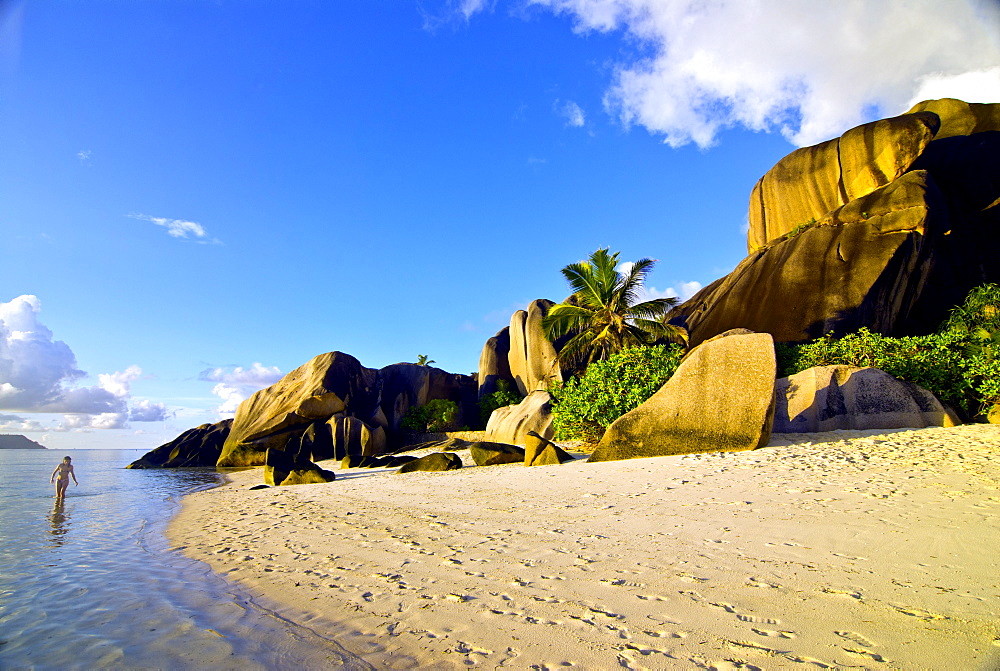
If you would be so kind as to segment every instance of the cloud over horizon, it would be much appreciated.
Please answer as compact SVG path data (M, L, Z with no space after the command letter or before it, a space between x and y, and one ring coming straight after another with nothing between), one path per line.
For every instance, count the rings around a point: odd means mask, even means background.
M75 356L65 341L53 340L53 332L38 320L42 304L35 295L22 295L7 303L0 303L0 410L33 413L58 413L66 415L64 427L75 428L85 425L97 428L123 428L128 417L131 398L131 382L143 375L140 367L133 365L122 371L98 375L98 384L87 387L73 386L88 374L78 368ZM169 415L164 404L142 401L134 421L161 421ZM23 430L38 430L38 422L7 414L3 426L21 424Z
M256 391L273 384L283 377L283 373L275 366L267 367L258 362L254 362L248 369L240 366L229 366L204 369L198 376L199 380L218 383L212 388L212 393L219 397L223 402L214 410L221 415L234 415L240 403Z
M604 98L605 109L625 126L641 126L674 148L693 143L702 148L713 146L722 130L734 127L780 133L794 145L805 146L838 136L851 127L877 118L901 114L921 99L956 96L969 102L1000 102L1000 3L984 0L888 0L876 3L853 0L803 3L799 0L719 0L709 3L693 0L526 0L530 4L570 18L577 33L621 31L638 55L617 63ZM467 19L481 4L470 1L461 7Z

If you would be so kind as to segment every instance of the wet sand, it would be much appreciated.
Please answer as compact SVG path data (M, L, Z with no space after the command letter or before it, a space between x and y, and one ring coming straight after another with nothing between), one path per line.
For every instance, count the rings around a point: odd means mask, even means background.
M226 487L189 495L167 533L174 545L250 591L276 613L332 638L377 668L716 668L1000 669L1000 426L972 425L907 431L775 435L768 447L753 452L705 454L527 468L517 465L466 468L456 472L397 474L383 469L338 471L335 483L248 490L263 480L261 468L237 473Z

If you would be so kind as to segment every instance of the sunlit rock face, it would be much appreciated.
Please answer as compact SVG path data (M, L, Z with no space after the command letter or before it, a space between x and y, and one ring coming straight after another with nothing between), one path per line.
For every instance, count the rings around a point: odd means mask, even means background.
M212 424L204 424L186 431L173 440L156 448L126 467L133 469L195 467L211 467L216 465L224 443L229 434L233 422L231 418Z
M732 273L710 285L668 314L670 322L687 327L693 345L733 327L771 333L778 342L804 341L831 332L844 334L864 326L887 335L913 335L935 331L951 307L961 302L971 287L1000 280L1000 157L1000 104L974 105L947 99L920 103L906 114L854 128L839 138L792 152L761 178L750 195L748 243L750 253Z
M504 380L508 382L509 388L525 396L538 389L547 389L549 384L567 379L570 372L562 368L565 364L558 362L557 353L562 341L553 343L545 336L541 322L555 303L547 299L538 299L531 302L525 310L517 310L512 314L509 326L504 328L486 342L481 353L478 372L480 398L497 390L497 381Z
M835 365L809 368L794 375L777 380L775 387L776 409L772 431L776 433L809 433L839 430L922 428L933 426L955 426L961 422L931 392L915 384L897 379L877 368Z
M335 413L351 410L351 414L368 416L373 415L378 402L376 371L363 367L355 357L339 352L329 352L318 356L288 374L276 383L255 393L239 405L230 434L226 441L218 462L218 466L254 466L264 464L264 453L269 449L285 450L290 443L299 444L303 433L315 420L331 418Z
M340 352L330 352L318 356L290 373L273 385L257 392L240 404L230 433L218 461L218 466L251 466L263 464L266 450L280 450L308 459L342 458L348 454L377 455L398 445L401 436L400 423L410 408L422 406L435 399L453 400L459 407L458 424L474 423L478 417L475 380L471 376L449 373L437 368L407 363L394 364L378 370L366 368L354 357Z
M608 428L588 461L595 462L702 452L751 450L766 445L770 437L774 411L774 385L776 365L773 341L768 333L751 333L740 330L706 342L690 351L674 374L657 392L638 407L615 420Z
M554 436L551 395L547 391L536 390L524 398L519 404L498 408L490 416L485 432L485 440L493 442L524 446L529 433L534 432L548 439Z

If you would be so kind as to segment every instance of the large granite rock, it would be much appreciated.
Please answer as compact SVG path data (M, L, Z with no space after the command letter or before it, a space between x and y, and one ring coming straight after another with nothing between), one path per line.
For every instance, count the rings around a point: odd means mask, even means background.
M556 465L575 460L572 456L556 444L534 432L529 430L526 437L523 462L525 466Z
M481 398L497 391L497 383L501 380L507 381L512 389L517 387L511 374L509 361L510 343L509 327L504 327L497 334L486 341L480 356L477 379L479 387L477 395Z
M227 419L217 423L202 425L184 432L173 440L156 448L130 464L127 468L134 469L191 467L214 467L218 461L224 443L229 434L233 419Z
M912 383L901 381L879 369L838 365L811 368L777 381L775 385L776 406L772 432L777 433L808 433L846 429L862 430L871 429L919 428L931 426L954 426L960 423L956 416L947 410L932 393Z
M710 285L667 315L670 322L688 329L692 345L730 328L743 327L772 333L777 341L798 342L831 332L843 334L864 326L889 336L919 335L935 331L953 306L962 302L969 290L984 283L1000 281L1000 161L1000 104L980 105L945 99L920 103L905 115L852 129L836 140L793 152L766 174L755 188L750 201L748 245L753 252L729 275Z
M832 331L843 334L865 326L877 332L891 333L910 318L910 311L926 287L933 267L929 260L932 242L944 236L947 226L941 195L926 172L915 172L833 211L813 226L792 237L772 243L746 257L732 273L699 291L687 302L668 313L671 321L686 326L692 344L697 344L714 335L738 327L772 334L775 340L782 342L806 341Z
M485 343L480 358L478 373L480 398L495 391L499 380L505 380L510 384L510 388L525 396L536 390L546 390L551 382L561 382L578 371L569 364L558 360L557 354L560 348L572 336L566 336L553 343L545 337L541 322L555 302L545 299L537 299L529 304L526 310L515 311L510 320L510 324ZM575 299L571 296L566 301L572 303Z
M385 434L381 427L371 427L359 419L352 417L338 417L330 420L333 449L333 458L340 459L349 454L357 454L365 456L372 456L381 454L386 451L386 445Z
M456 470L462 468L463 464L461 457L454 453L444 452L430 454L411 461L401 466L398 473L406 473L420 471L432 471L430 472Z
M483 466L513 463L523 463L525 456L525 451L523 447L502 443L479 441L470 444L470 453L477 466Z
M400 363L388 366L378 371L378 387L380 391L380 409L386 421L389 447L393 448L401 446L400 423L410 408L424 406L431 400L440 399L454 401L460 409L455 421L459 426L478 423L478 389L476 381L471 376L449 373L438 368L407 363Z
M284 450L269 449L265 454L264 471L265 484L270 486L325 483L335 480L335 474L331 471L326 470L309 461L297 458Z
M903 175L932 139L939 126L937 114L917 112L874 122L851 129L839 138L810 147L798 149L782 159L758 181L750 196L748 246L750 252L808 222L818 220L831 211L888 184Z
M588 460L593 462L700 452L750 450L766 445L770 437L774 408L775 353L771 336L765 333L739 333L707 342L692 350L672 377L646 402L613 422Z
M218 461L218 466L247 466L262 465L267 449L284 449L291 443L297 446L308 426L318 419L327 419L336 413L345 411L366 416L373 414L377 403L376 371L363 367L356 358L340 352L330 352L318 356L288 374L276 383L255 393L239 405L231 430Z
M930 112L936 114L940 121L940 128L935 135L935 140L990 131L1000 131L1000 104L967 103L963 101L951 98L944 98L935 100L922 101L909 110L908 114L924 112Z
M554 436L551 397L547 391L538 390L531 393L518 404L499 408L492 412L485 431L485 441L518 445L524 445L528 432L533 431L547 438Z

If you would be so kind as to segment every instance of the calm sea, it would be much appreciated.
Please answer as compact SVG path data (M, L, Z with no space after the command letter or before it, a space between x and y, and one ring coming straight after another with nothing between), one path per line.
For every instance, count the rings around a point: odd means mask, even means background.
M125 466L141 454L132 450L75 450L64 454L49 450L0 450L0 669L96 669L100 668L227 669L371 668L333 642L256 606L248 596L211 572L208 566L170 550L162 532L184 493L218 485L221 477L209 469L159 470L125 470ZM48 476L65 454L72 456L80 487L71 483L64 503L56 504Z

